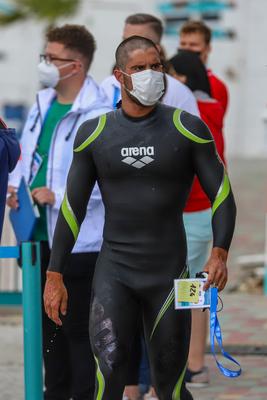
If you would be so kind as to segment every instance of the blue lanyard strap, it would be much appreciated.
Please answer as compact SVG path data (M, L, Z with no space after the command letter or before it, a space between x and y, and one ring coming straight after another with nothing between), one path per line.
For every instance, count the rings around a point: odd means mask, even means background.
M210 338L211 350L218 367L223 374L227 377L234 378L240 376L242 370L240 364L223 349L222 337L220 325L217 316L218 289L214 287L215 288L211 288L211 295L210 318ZM223 366L217 359L215 352L215 348L214 341L215 337L216 339L221 351L221 354L226 358L231 361L239 367L238 370L232 370Z
M120 88L116 86L114 86L113 102L113 109L117 109L116 108L120 95Z

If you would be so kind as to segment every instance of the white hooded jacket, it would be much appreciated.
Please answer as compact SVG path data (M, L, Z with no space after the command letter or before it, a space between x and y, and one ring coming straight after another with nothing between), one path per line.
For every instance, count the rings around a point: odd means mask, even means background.
M47 205L47 224L49 243L51 247L54 230L61 204L63 200L68 172L72 161L73 151L73 144L77 130L82 123L88 119L94 118L111 110L107 99L94 80L89 75L85 81L72 106L68 113L63 117L56 127L53 134L48 156L48 163L46 181L46 186L55 193L55 203L53 206ZM26 121L21 140L21 159L16 168L10 176L9 185L18 187L22 175L28 183L29 180L32 160L46 115L49 108L56 95L56 90L49 88L38 92L36 101L30 110ZM98 186L95 184L88 206L86 216L81 226L80 232L76 243L72 252L94 252L99 251L102 243L102 237L104 218L104 210Z

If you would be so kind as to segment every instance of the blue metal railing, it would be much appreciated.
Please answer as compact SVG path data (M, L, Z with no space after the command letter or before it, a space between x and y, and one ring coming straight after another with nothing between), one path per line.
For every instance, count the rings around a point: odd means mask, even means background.
M24 379L25 387L24 391L25 395L25 400L43 400L43 385L42 362L42 323L41 300L41 283L40 260L40 244L33 242L25 242L20 246L4 247L0 247L0 258L19 258L21 255L22 263L22 276L23 290L22 294L23 316L24 340Z
M0 291L0 306L21 306L22 304L22 295L21 291L15 290L17 291ZM7 258L12 259L12 258L16 259L20 257L20 247L16 246L8 247L0 247L0 258L6 259Z

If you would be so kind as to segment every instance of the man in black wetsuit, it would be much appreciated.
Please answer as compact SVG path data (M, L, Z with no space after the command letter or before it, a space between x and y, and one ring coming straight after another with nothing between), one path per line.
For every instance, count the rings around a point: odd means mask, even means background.
M198 118L186 112L157 103L164 92L164 77L158 51L152 41L134 35L122 42L116 50L116 78L121 82L122 96L122 108L84 123L79 130L74 145L73 161L68 177L66 193L57 222L44 296L46 312L55 323L61 325L60 313L65 314L67 310L67 294L62 279L63 267L77 237L92 189L97 179L102 195L105 211L104 242L97 262L94 279L90 315L90 338L97 366L97 384L95 400L121 400L123 391L132 338L138 324L138 318L142 317L151 366L153 382L160 400L191 400L192 396L185 387L184 380L190 337L190 311L174 311L174 278L184 278L188 276L186 242L182 214L195 173L211 200L213 213L213 248L205 269L209 273L207 288L211 283L223 290L227 280L226 260L235 224L235 204L227 174L216 152L212 137L206 125Z

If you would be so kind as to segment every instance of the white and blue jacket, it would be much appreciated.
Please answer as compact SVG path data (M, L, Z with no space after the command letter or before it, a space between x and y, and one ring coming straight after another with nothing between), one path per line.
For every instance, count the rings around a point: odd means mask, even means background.
M110 111L111 110L107 99L94 80L89 75L85 81L70 110L61 120L57 125L54 131L49 151L46 181L46 185L55 195L55 204L52 206L47 206L47 225L49 241L49 245L52 246L52 239L60 207L63 200L68 172L72 161L73 149L73 144L77 130L82 123L87 120ZM28 183L29 180L32 160L46 115L49 108L56 95L56 90L49 88L38 92L36 101L30 110L23 132L21 140L21 148L22 154L21 159L16 168L10 176L9 185L18 187L22 175ZM98 186L95 184L87 209L87 213L83 223L76 243L72 252L95 252L99 251L102 243L102 236L104 220L104 210Z

